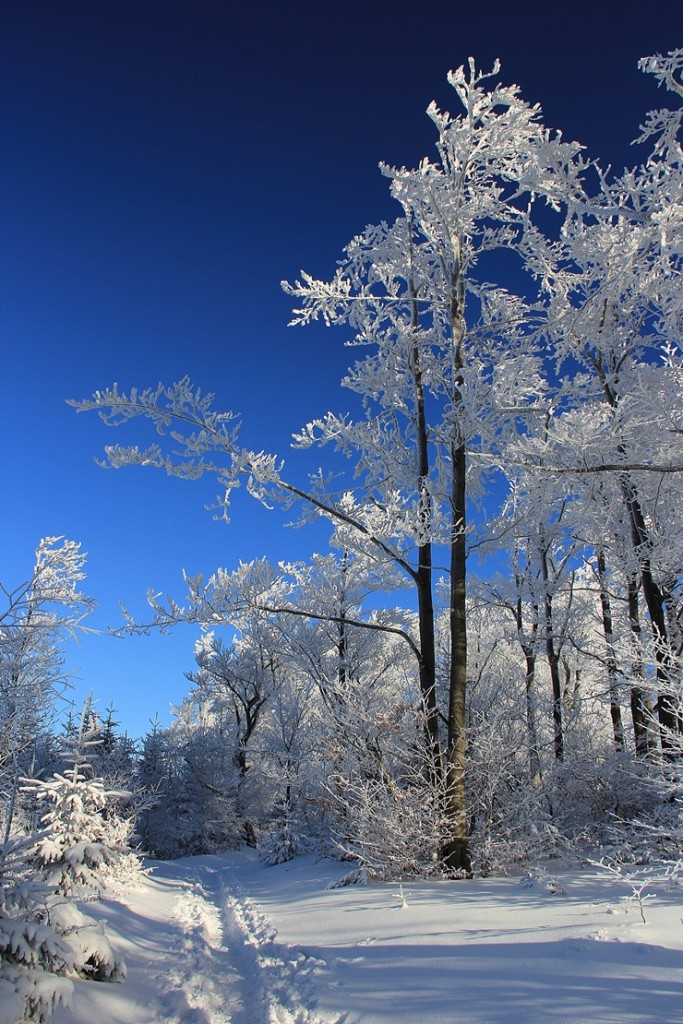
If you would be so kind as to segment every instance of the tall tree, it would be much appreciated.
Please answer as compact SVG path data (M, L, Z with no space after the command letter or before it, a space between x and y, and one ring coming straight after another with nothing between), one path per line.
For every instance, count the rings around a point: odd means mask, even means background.
M171 427L175 456L158 444L148 449L108 447L110 464L152 464L187 478L214 471L225 488L225 506L240 476L245 473L254 496L302 501L318 513L344 525L354 548L400 569L415 588L418 610L418 639L410 641L418 662L428 756L435 785L445 784L450 834L441 855L452 870L468 870L465 715L467 686L466 567L470 491L501 461L504 435L514 432L538 396L538 372L531 339L535 313L521 295L491 284L485 277L497 252L517 252L521 267L531 246L537 251L549 247L534 218L538 197L556 206L582 194L579 146L565 144L542 126L540 110L521 101L518 88L492 84L499 72L498 64L489 75L478 72L473 62L448 76L463 109L455 118L432 105L428 111L438 131L438 162L423 161L416 170L383 168L404 211L394 224L369 228L350 243L334 280L326 284L306 275L287 290L301 302L294 322L303 323L321 317L328 323L349 323L355 332L353 344L371 346L373 353L356 363L343 383L361 396L367 415L360 421L331 413L309 424L296 438L300 446L334 444L355 462L356 480L344 495L334 495L321 480L305 489L287 480L275 457L240 449L231 415L214 413L210 401L184 381L171 388L124 395L113 387L76 407L96 410L112 425L144 414L163 432ZM434 635L433 553L436 545L447 549L450 650L446 708L439 708Z

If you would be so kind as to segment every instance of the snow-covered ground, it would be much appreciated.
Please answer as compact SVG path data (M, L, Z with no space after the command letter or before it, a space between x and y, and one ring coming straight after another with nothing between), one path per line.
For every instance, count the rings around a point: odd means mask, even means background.
M683 1024L683 889L663 883L652 886L642 914L637 903L622 900L631 890L594 869L527 878L415 882L329 889L328 884L344 875L344 865L305 857L277 867L263 867L250 852L153 863L153 870L142 889L88 908L88 912L106 919L108 932L128 963L128 979L122 984L77 983L72 1010L60 1009L54 1019L61 1024L405 1024Z

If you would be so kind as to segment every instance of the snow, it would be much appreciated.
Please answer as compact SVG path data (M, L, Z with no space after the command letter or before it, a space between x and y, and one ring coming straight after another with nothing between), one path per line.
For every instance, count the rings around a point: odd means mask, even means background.
M540 1024L681 1024L683 1019L683 926L680 887L661 881L648 890L653 897L642 909L628 897L631 889L595 868L526 877L377 884L327 888L345 874L346 865L307 857L265 868L250 851L152 863L153 870L136 891L88 907L88 913L107 921L107 934L128 965L128 979L122 984L76 982L72 1008L56 1010L55 1024L311 1024Z

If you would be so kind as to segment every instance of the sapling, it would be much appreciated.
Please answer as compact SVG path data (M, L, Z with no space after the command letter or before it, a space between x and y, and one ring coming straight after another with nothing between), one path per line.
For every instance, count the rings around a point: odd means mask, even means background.
M405 892L402 884L399 885L399 889L398 893L393 894L395 899L398 900L398 905L397 909L407 908L408 904L407 897L409 894Z
M662 883L677 884L680 867L680 863L667 866L663 873L646 873L635 870L626 870L627 866L621 863L609 863L604 858L597 862L591 862L596 867L609 873L611 877L630 887L631 892L621 898L621 902L625 904L628 913L628 905L637 905L643 925L647 923L645 912L645 906L656 898L656 893L645 891L655 883Z

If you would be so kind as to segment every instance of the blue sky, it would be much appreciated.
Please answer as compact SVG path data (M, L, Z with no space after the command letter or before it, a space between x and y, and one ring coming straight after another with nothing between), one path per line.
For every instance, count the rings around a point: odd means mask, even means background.
M27 576L40 537L62 534L81 542L89 557L86 590L99 604L92 626L120 623L119 600L142 617L147 588L181 595L181 569L196 573L264 554L274 559L304 557L321 542L304 531L284 530L285 517L239 500L231 527L213 521L203 506L215 496L211 481L189 484L144 471L104 472L93 463L105 443L122 440L92 416L77 416L64 402L115 382L126 388L189 377L217 395L217 405L242 413L244 443L288 456L294 476L304 477L288 447L291 433L307 420L347 401L337 383L350 359L340 333L286 327L291 305L278 284L303 269L329 276L343 245L366 224L396 215L377 163L414 165L433 151L434 131L424 112L431 99L452 110L457 106L445 74L472 55L483 68L501 58L503 81L520 83L526 100L542 103L547 123L617 168L638 158L629 146L647 109L666 102L653 81L636 70L638 57L683 45L683 17L675 0L652 0L645 8L613 2L482 4L377 2L236 4L214 0L3 0L0 25L2 153L0 167L0 580L10 588ZM124 641L93 635L68 652L68 667L77 673L76 700L92 689L101 709L113 701L128 732L142 734L157 712L163 722L188 688L182 673L193 668L191 633Z

